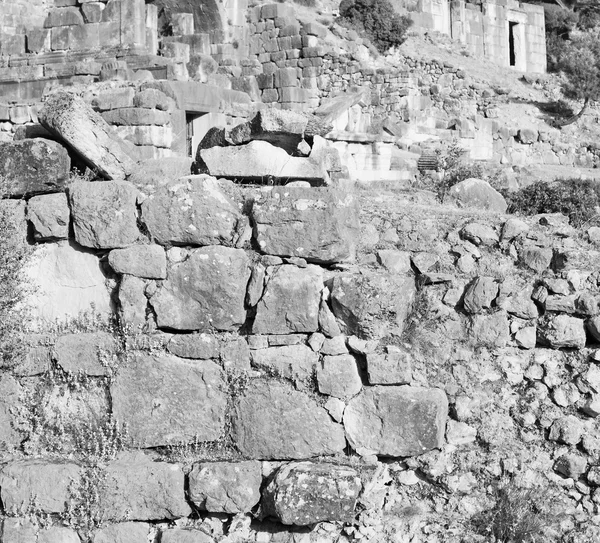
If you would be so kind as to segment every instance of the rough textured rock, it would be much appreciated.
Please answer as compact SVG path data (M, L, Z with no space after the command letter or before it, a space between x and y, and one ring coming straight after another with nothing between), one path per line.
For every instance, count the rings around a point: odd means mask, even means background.
M135 244L141 237L137 224L137 215L136 204L138 192L134 186L126 182L120 181L110 182L76 183L69 188L69 197L72 215L75 238L80 245L100 249L125 247Z
M157 316L158 327L180 330L235 330L245 323L246 315L244 304L247 286L250 276L249 260L244 250L215 246L211 246L198 249L192 252L187 260L172 266L168 273L168 278L150 299Z
M587 329L591 335L596 341L600 342L600 315L595 317L591 318L586 321L586 325Z
M0 451L7 449L11 449L14 447L18 447L23 437L18 433L14 427L16 420L13 409L19 401L22 389L18 381L13 376L6 374L0 375Z
M305 345L291 345L253 350L251 354L252 361L252 365L256 368L264 370L294 381L307 381L313 376L317 366L318 359L318 355Z
M45 128L68 144L96 171L109 180L123 179L136 169L136 161L135 152L132 147L124 143L106 121L79 97L64 91L60 91L49 96L38 114L39 121Z
M64 335L58 338L53 348L53 357L58 365L64 370L74 374L81 373L92 376L108 375L108 369L102 360L109 360L117 353L118 347L114 336L106 332L94 332L84 333L79 333Z
M391 345L386 347L386 353L367 353L367 367L369 383L372 385L397 385L410 383L412 379L412 374L411 357L410 352Z
M20 197L43 193L63 191L68 180L71 163L67 150L57 142L38 138L16 141L0 142L0 176L8 181L6 189L9 197Z
M469 313L474 314L479 313L485 309L489 309L498 293L498 285L492 277L476 277L468 286L465 292L463 303L465 310Z
M73 481L78 482L80 475L80 467L73 463L54 463L42 460L28 460L13 462L3 467L0 473L0 495L5 511L25 512L30 505L35 500L37 510L46 513L64 513L70 498L69 487Z
M261 464L256 461L248 461L234 463L224 462L202 463L195 465L189 475L189 487L188 494L191 501L201 509L209 512L235 514L249 512L259 501L261 496L260 489L262 482Z
M439 448L443 445L448 406L447 398L443 390L406 386L388 387L377 386L364 388L362 392L348 403L343 418L347 438L351 446L360 454L374 454L388 456L415 456L432 449Z
M501 348L505 347L510 337L509 330L508 317L505 311L497 311L488 315L474 315L471 319L469 326L469 331L470 337L474 345Z
M149 524L138 522L120 522L122 523L113 524L106 526L96 531L93 536L92 543L147 543L150 529Z
M238 228L243 228L245 223L235 203L226 196L217 180L206 176L189 176L168 183L159 189L142 204L142 217L152 238L160 244L191 245L233 245L239 236Z
M139 353L129 356L127 362L120 367L118 374L110 388L114 415L117 420L127 423L130 434L135 443L145 447L159 446L179 442L191 442L196 438L202 441L212 441L220 437L224 427L226 400L225 385L220 367L211 361L205 361L200 364L186 361L170 355L150 355Z
M499 241L499 237L496 231L493 227L484 224L474 223L469 223L461 230L460 234L462 238L472 242L477 246L483 245L486 246L495 246Z
M161 246L155 245L137 245L131 247L120 249L115 249L110 252L108 258L109 265L116 273L133 275L137 277L153 279L166 279L166 273L167 263L165 251Z
M318 317L323 281L322 269L316 266L309 266L305 268L299 268L290 264L277 267L269 267L267 271L267 282L263 296L257 305L256 316L252 330L254 334L287 334L297 332L314 332L318 330Z
M555 420L552 425L548 437L549 439L555 441L559 441L566 444L576 446L580 441L584 432L584 426L581 420L572 415L569 415Z
M549 267L553 256L553 251L551 248L541 247L530 246L524 247L519 256L519 260L526 266L534 271L541 272Z
M348 335L355 335L365 339L371 339L383 337L391 333L400 335L413 303L416 292L414 277L393 275L383 272L366 271L360 275L339 275L334 278L331 293L331 302L333 312L343 326L343 331Z
M200 530L190 529L179 529L170 529L162 532L161 539L161 543L215 543L214 539L204 532Z
M337 454L346 446L342 427L332 422L327 412L306 395L293 389L290 385L274 381L270 382L258 380L252 381L234 409L232 424L234 438L238 448L244 457L255 459L303 459L321 455Z
M135 185L143 194L150 195L157 191L160 187L165 186L177 179L191 175L192 158L178 156L176 157L165 157L158 159L152 159L143 161L129 177L128 181Z
M480 179L472 178L460 182L450 188L447 196L461 207L470 207L489 210L494 212L505 213L507 208L507 204L503 196L486 182Z
M356 200L352 195L342 193L333 189L292 187L278 187L262 194L262 198L254 203L252 210L252 216L254 224L254 236L260 248L264 253L280 256L300 256L310 262L329 264L353 259L360 230Z
M140 332L144 331L146 324L146 318L148 306L148 300L145 294L146 287L146 283L143 279L130 275L125 275L121 278L118 290L118 311L120 322L124 325L128 327L134 332Z
M553 348L584 348L586 341L586 335L585 331L584 320L563 314L551 316L544 319L539 323L538 330L538 341Z
M24 273L32 287L32 293L27 300L27 305L31 311L32 321L43 326L44 322L58 320L63 321L69 318L77 317L81 312L90 311L93 305L95 313L107 316L111 311L110 293L106 285L106 279L101 270L99 260L95 255L83 252L65 242L36 246L31 260L27 263Z
M404 251L400 251L385 249L387 250L381 250L377 252L377 258L379 263L390 273L403 274L410 272L411 268L411 264L410 253Z
M317 380L319 392L324 394L342 399L347 399L359 393L362 388L362 382L360 378L356 361L352 355L346 354L345 355L329 356L324 356L322 361L317 370Z
M33 227L35 241L42 241L62 239L67 239L69 234L70 211L65 193L57 193L37 196L30 198L27 204L27 218Z
M219 356L220 348L218 339L213 335L203 333L197 334L174 335L167 345L167 350L178 357L190 359L217 359Z
M71 529L58 526L53 526L46 529L39 529L38 534L37 543L80 543L81 541L77 532Z
M326 464L315 464L308 462L291 463L280 468L264 490L262 506L264 515L273 517L285 525L310 525L325 521L330 522L351 522L354 517L354 511L359 494L362 488L361 480L356 470L349 467Z
M100 492L100 506L105 520L119 521L128 520L156 520L173 519L189 516L191 510L185 499L184 484L185 476L180 466L163 462L154 462L141 452L123 453L115 460L107 464L105 470L106 477Z
M563 476L577 480L587 470L587 462L586 458L578 454L572 453L561 455L555 462L554 469Z

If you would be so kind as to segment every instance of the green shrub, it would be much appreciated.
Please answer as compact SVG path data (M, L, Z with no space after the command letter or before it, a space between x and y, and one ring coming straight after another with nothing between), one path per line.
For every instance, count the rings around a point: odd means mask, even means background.
M600 217L600 182L580 179L560 179L553 182L539 181L533 184L513 192L507 192L503 194L507 200L509 212L525 215L534 215L542 213L561 213L569 217L570 222L573 226L578 227Z
M339 9L341 21L345 25L355 29L360 33L365 33L379 51L383 53L392 47L400 45L405 41L408 28L412 25L412 20L407 16L401 16L395 12L389 0L342 0Z

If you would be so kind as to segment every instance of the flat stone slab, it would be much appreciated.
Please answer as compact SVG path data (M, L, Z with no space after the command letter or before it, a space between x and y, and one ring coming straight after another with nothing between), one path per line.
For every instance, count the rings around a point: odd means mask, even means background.
M0 142L0 177L4 177L8 183L8 196L15 198L43 193L64 191L69 175L71 163L67 150L60 143L40 138L29 139L6 142Z
M221 368L211 360L200 363L190 362L171 355L151 355L137 352L129 357L127 363L120 367L117 376L110 388L114 415L117 420L128 425L130 435L135 444L145 447L162 446L178 442L207 441L218 440L224 430L225 413L227 401L226 390Z
M361 455L377 455L397 457L403 457L420 455L429 450L442 447L448 411L448 399L441 389L404 386L376 386L364 388L362 392L349 402L345 410L343 420L348 442Z
M329 455L341 452L346 445L342 427L333 422L327 412L308 396L295 390L288 384L276 381L255 380L251 382L234 409L232 423L234 439L242 455L247 458L269 460L304 459L322 455Z
M359 215L356 200L352 195L328 188L277 187L263 193L261 199L255 201L252 210L252 216L254 224L254 236L261 251L267 254L286 257L294 256L303 258L308 261L324 264L353 260L355 256L356 245L360 232Z
M180 330L191 330L207 331L213 329L225 331L238 329L246 320L245 300L247 284L250 278L250 262L244 250L215 246L210 246L194 250L185 261L174 265L168 270L168 278L149 300L157 315L157 323L160 328Z
M355 505L362 487L362 483L357 471L349 467L329 464L316 464L309 462L291 463L280 468L264 490L262 503L263 515L274 517L283 524L304 526L324 522L351 522L354 517Z
M189 483L188 495L191 501L202 510L215 513L222 513L233 514L249 512L259 501L261 496L260 489L262 482L262 474L261 463L257 461L247 461L245 462L216 462L195 464L188 477Z
M219 181L210 177L201 175L184 177L167 183L142 203L142 217L152 238L159 244L180 245L221 245L232 246L239 235L238 230L244 226L245 222L237 206L222 190Z

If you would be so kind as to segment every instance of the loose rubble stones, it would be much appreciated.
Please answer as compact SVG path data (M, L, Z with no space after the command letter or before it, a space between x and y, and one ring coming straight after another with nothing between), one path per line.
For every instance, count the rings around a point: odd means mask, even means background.
M255 201L252 210L252 217L254 225L254 236L261 251L267 254L286 257L294 256L303 258L310 262L329 264L353 259L360 228L356 201L352 195L348 195L332 189L292 187L278 187L262 193L260 199Z
M262 503L263 515L274 517L283 524L303 526L325 521L334 522L348 522L352 521L357 500L363 485L357 471L349 467L303 462L286 465L279 469L264 490Z
M538 340L542 343L548 345L553 348L583 348L586 343L586 335L585 331L584 320L564 314L557 314L559 315L550 316L544 319L540 324L538 328Z

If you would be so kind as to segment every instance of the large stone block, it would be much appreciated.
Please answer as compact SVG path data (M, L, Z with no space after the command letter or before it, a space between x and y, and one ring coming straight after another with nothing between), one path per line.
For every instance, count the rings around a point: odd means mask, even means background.
M168 273L168 277L149 300L157 315L158 327L182 330L236 330L246 321L246 311L244 305L246 289L250 276L249 259L243 250L216 246L210 246L192 251L187 261L172 265Z
M118 374L110 388L114 415L117 420L127 423L132 440L143 447L154 447L180 442L191 442L196 438L202 441L213 441L220 437L224 429L225 413L227 401L223 376L220 368L212 361L196 363L181 359L171 355L158 355L154 356L138 353L130 356L125 364L119 368Z
M308 261L327 264L353 259L360 230L357 205L354 196L330 189L291 187L278 187L261 195L261 199L257 199L253 205L252 216L254 223L254 236L260 248L264 253L280 256L295 256L304 258Z
M307 381L311 379L314 374L317 367L318 359L318 354L305 345L288 345L286 346L273 347L253 350L251 354L253 367L263 370L271 374L275 374L287 379L295 381Z
M356 361L352 355L346 354L332 356L324 356L322 362L317 371L317 379L319 391L324 394L343 399L349 398L359 393L362 388L362 382L358 371L358 367Z
M120 523L107 525L96 531L93 536L92 543L148 543L148 538L150 530L150 524L139 522L122 522Z
M251 382L233 410L233 435L238 448L244 457L268 460L303 459L323 455L329 455L341 452L346 444L342 428L333 422L327 412L308 396L295 390L289 385L282 382L257 380Z
M365 339L375 339L383 337L389 334L401 335L407 318L412 307L416 292L415 282L413 276L405 276L380 272L366 271L360 275L340 275L335 277L332 284L331 299L333 312L342 326L346 334L358 336Z
M167 261L165 251L161 246L155 245L136 245L125 248L112 250L108 256L108 260L111 267L116 273L133 275L139 277L153 279L166 279Z
M350 467L327 464L315 464L308 462L291 463L280 468L264 490L262 504L263 514L273 517L287 525L311 525L321 522L351 522L354 517L354 510L362 485L358 472Z
M79 8L74 6L67 6L69 7L52 8L49 12L45 22L43 27L47 28L76 25L84 25L84 20Z
M169 183L159 189L142 204L142 218L154 240L161 244L190 245L233 245L238 238L246 223L236 205L224 192L216 179L203 176L188 176Z
M53 351L53 358L62 369L75 375L81 373L92 376L102 376L108 374L108 366L101 361L110 361L118 350L116 339L113 335L107 332L79 332L60 336L56 341Z
M137 212L136 205L138 194L137 189L129 183L120 181L110 182L83 182L72 185L69 189L69 195L75 238L82 246L100 249L127 247L139 241L141 237L137 224Z
M162 462L154 462L142 452L123 453L115 460L106 465L104 482L100 491L100 509L104 520L120 521L129 520L156 520L175 519L189 516L191 510L185 498L185 476L179 465Z
M69 234L70 212L66 194L62 193L42 195L31 197L27 204L27 218L33 227L34 237L37 241L41 241L61 239L67 239Z
M261 464L256 461L234 462L225 462L201 463L195 465L189 475L189 487L188 494L191 501L201 509L209 512L233 514L249 512L260 500L260 489L262 482Z
M69 176L71 162L67 151L63 146L56 142L39 138L6 142L0 142L0 175L8 182L7 191L9 197L19 197L42 193L63 191Z
M121 108L132 108L134 105L135 90L131 87L127 87L123 88L110 89L99 93L92 101L92 106L99 111L115 110Z
M162 126L167 124L170 120L170 115L168 112L151 109L141 108L123 108L119 109L115 109L102 113L102 117L109 123L115 125L133 126L142 125L157 125Z
M349 402L345 410L343 419L347 438L351 446L361 455L372 454L397 457L416 456L429 450L442 447L448 410L448 400L442 389L432 389L404 386L376 386L367 388Z
M318 320L319 306L323 284L323 274L322 269L316 266L309 266L305 268L299 268L290 264L277 267L270 267L267 271L267 281L264 293L257 305L256 316L252 329L254 334L287 334L297 332L308 333L318 331Z
M7 465L0 471L0 495L5 511L17 513L25 513L34 502L38 511L45 513L64 513L70 500L70 485L80 479L80 468L77 464L68 462L54 463L42 460L28 460L14 462Z

